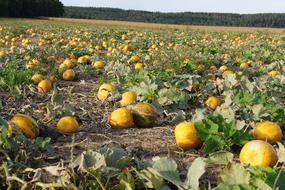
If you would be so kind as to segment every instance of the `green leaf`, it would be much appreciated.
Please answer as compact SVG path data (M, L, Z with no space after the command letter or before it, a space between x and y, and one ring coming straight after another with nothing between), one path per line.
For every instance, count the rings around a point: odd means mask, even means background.
M163 178L160 174L159 172L154 169L149 167L149 168L140 171L136 171L137 174L140 179L143 180L143 184L144 184L146 188L150 188L150 189L154 188L156 190L160 190L163 184L164 179Z
M117 147L104 147L100 149L99 148L98 152L104 155L106 162L107 167L111 167L115 168L120 169L126 168L129 164L130 163L130 159L127 154L125 150L121 148Z
M254 179L253 180L253 185L259 189L260 190L272 190L272 187L271 187L267 184L262 179L256 178Z
M205 147L204 150L206 154L207 154L221 150L224 150L227 144L225 140L221 137L217 136L208 136L204 143L205 143Z
M242 145L247 142L251 139L249 132L237 129L235 121L227 122L221 115L218 115L214 116L209 116L208 118L204 119L200 122L196 122L195 127L197 131L197 135L204 141L204 150L206 154L212 153L218 151L230 149L232 145Z
M204 120L210 134L217 134L219 130L219 125L215 123L215 122L210 119L208 120Z
M177 169L177 165L175 161L171 159L167 158L165 158L155 157L154 159L153 157L154 164L153 162L152 168L158 172L164 179L172 183L178 187L184 186L180 178L180 175Z
M276 171L276 173L270 173L268 174L268 178L266 179L266 183L270 185L273 189L274 185L275 182L276 184L276 186L274 186L280 190L285 190L285 182L284 184L285 178L285 171L283 167L281 170L282 171ZM278 177L278 173L280 172L280 174Z
M120 181L118 185L111 189L116 190L134 190L135 188L135 180L131 173L129 172L126 173L121 175L120 174L119 180L120 178Z
M7 121L0 116L0 125L4 127L6 129L8 129L8 125Z
M207 138L209 134L209 132L204 123L202 122L197 122L196 124L195 122L195 127L198 135L202 140L203 138L203 140Z
M46 150L50 144L51 143L51 139L50 137L46 138L38 137L36 138L34 143L37 148L41 150Z

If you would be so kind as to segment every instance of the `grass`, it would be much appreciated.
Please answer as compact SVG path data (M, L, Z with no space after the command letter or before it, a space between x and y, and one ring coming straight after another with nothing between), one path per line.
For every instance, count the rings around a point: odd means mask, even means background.
M0 70L0 90L11 90L17 86L31 83L31 77L33 72L29 70L23 68L16 64L8 63L7 65Z

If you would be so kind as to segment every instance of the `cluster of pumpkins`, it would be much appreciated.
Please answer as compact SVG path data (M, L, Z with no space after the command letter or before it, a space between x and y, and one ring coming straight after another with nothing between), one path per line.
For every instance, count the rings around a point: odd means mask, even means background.
M255 166L268 166L270 167L275 166L278 161L278 157L277 153L272 145L276 144L276 143L281 141L283 137L282 130L278 124L270 121L265 121L263 122L257 123L255 127L252 132L253 136L255 139L248 142L243 146L240 152L239 157L241 163L249 164ZM185 121L181 123L176 126L174 131L176 143L178 146L185 150L198 148L202 146L202 140L198 136L195 127L194 123ZM209 108L214 109L220 104L218 98L212 96L207 99L206 104Z
M137 96L133 91L129 91L122 94L122 98L120 101L120 105L121 107L115 110L110 114L108 122L111 127L116 128L129 128L135 125L138 127L146 128L147 127L153 127L156 120L157 114L155 108L151 104L145 103L137 103ZM37 122L31 117L27 115L21 114L16 114L9 122L9 130L11 133L16 132L21 132L27 137L32 139L36 138L39 134L39 128ZM77 121L74 117L66 116L61 118L58 122L56 126L57 131L63 134L70 134L75 133L79 130L79 125ZM105 101L111 94L115 89L114 85L108 84L104 84L100 86L98 91L97 96L100 101ZM40 82L45 81L44 79Z
M27 138L34 139L38 136L39 136L39 127L36 121L31 117L27 115L23 114L17 114L7 123L9 124L9 128L8 129L10 134L14 132L20 132L26 136ZM69 116L65 116L60 119L57 123L56 128L60 133L67 134L77 132L79 125L77 121L74 117Z
M147 127L151 127L154 125L157 115L157 113L155 109L151 104L145 103L136 103L137 101L137 94L131 91L129 91L122 94L122 98L120 101L120 105L121 107L117 109L112 112L109 118L109 123L111 127L118 128L129 128L135 125L138 127L147 128ZM104 84L100 86L97 94L97 98L101 101L105 101L115 89L114 85L108 84Z
M227 67L229 66L223 65L218 68L217 67L213 65L210 67L210 71L214 72L219 71L224 79L227 75L238 74L236 75L241 76L243 75L243 71L248 69L250 67L250 63L244 62L239 65L240 71L236 72L236 73L229 69L231 68ZM270 77L275 77L280 74L279 73L277 70L272 70L266 74ZM203 71L205 66L203 64L199 64L197 70L199 71ZM212 79L215 79L215 75L212 73L210 74L209 74ZM282 68L283 72L285 72L285 67Z
M104 62L100 60L96 61L93 63L91 63L90 57L86 55L82 56L77 59L76 59L74 55L70 55L70 57L66 59L58 66L58 70L62 75L62 79L66 81L72 81L75 79L76 75L74 68L78 62L78 64L91 64L93 68L97 70L101 70L105 68L105 64ZM40 74L36 74L32 76L32 80L35 85L38 85L38 92L43 93L47 93L51 90L53 82L57 79L56 78L55 76L45 77ZM133 63L135 63L134 68L136 70L140 70L144 68L145 66L144 64L140 62L141 58L137 55L135 55L131 57L129 61ZM35 66L39 64L37 60L33 59L27 63L27 68L33 69Z
M243 163L247 163L252 165L267 166L273 166L278 162L278 157L276 152L272 145L281 140L283 135L279 125L270 121L267 121L257 124L253 131L253 135L256 139L245 144L240 153L240 161ZM137 95L133 92L129 91L122 94L122 98L120 102L120 108L116 109L110 114L108 122L111 127L124 129L135 126L143 128L153 127L157 118L157 113L155 109L151 104L145 103L137 103ZM194 123L185 121L176 126L174 132L176 144L183 149L191 149L200 147L203 143L197 135ZM34 119L29 116L21 114L16 114L9 122L9 129L12 133L14 131L21 132L29 138L35 139L39 134L39 129L37 124ZM84 64L89 64L90 60L88 56L81 56L76 61L75 57L71 57L63 61L63 63L59 65L59 72L62 72L62 80L73 80L75 77L75 73L73 69L77 63ZM60 133L69 134L77 132L79 128L79 125L75 118L70 116L65 116L58 121L56 128ZM48 79L39 74L35 74L32 78L33 82L38 85L38 91L46 93L50 91L55 80L55 77L48 77ZM108 84L104 84L99 87L97 95L98 99L103 102L110 96L115 89L114 85ZM207 107L214 110L221 104L218 98L214 96L210 96L205 103ZM135 55L131 57L130 62L135 63L135 69L140 69L144 68L144 64L139 62L141 61L140 57ZM104 68L104 62L98 61L92 64L93 68L100 70ZM225 65L218 69L224 72L223 75L232 74ZM246 68L249 66L243 63L240 68ZM273 72L269 75L275 75Z
M91 62L88 56L82 56L78 58L78 60L77 61L73 55L71 55L70 58L65 59L58 67L58 71L62 74L62 79L66 81L71 81L75 79L76 75L76 74L73 68L76 66L76 63L83 64L87 64ZM45 77L43 75L39 74L36 74L32 76L32 80L34 84L38 85L38 92L43 93L47 93L51 90L53 82L55 82L56 78L55 76ZM100 70L104 68L104 62L99 60L97 61L95 61L92 65L92 67L98 70ZM30 64L31 63L27 64L30 65Z
M254 166L272 166L276 165L278 158L277 153L272 145L282 140L283 136L282 131L279 125L273 122L265 121L264 122L258 123L253 130L253 135L256 140L250 141L243 146L239 155L241 164L242 163L250 164ZM145 103L137 103L137 95L133 92L129 91L122 94L122 98L120 102L121 107L115 110L110 114L108 122L111 127L123 129L135 126L143 128L152 127L155 123L157 116L156 110L151 104ZM197 134L194 123L185 121L177 125L174 130L176 144L183 149L187 150L201 147L203 143ZM33 139L39 135L39 130L37 122L29 116L22 114L16 114L9 122L9 130L11 133L14 131L23 133L27 137ZM64 116L57 122L56 129L63 134L70 134L75 133L79 130L79 125L75 118L70 116ZM115 88L115 87L110 84L101 85L97 94L97 98L102 101L105 101ZM214 109L220 104L218 98L210 96L205 103L209 108Z

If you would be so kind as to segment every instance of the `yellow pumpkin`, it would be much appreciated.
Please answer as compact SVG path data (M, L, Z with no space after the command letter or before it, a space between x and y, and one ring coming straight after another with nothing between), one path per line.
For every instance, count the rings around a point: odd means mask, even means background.
M75 76L75 73L73 69L69 69L65 71L62 76L64 80L69 81L70 81L74 80Z
M102 61L95 61L97 62L93 63L92 67L98 70L100 70L104 69L104 62Z
M128 45L124 45L123 47L123 51L126 52L130 51L131 49Z
M62 117L58 122L56 126L56 127L60 133L67 134L76 133L78 131L79 125L76 119L70 116L64 116L66 117Z
M133 106L130 106L130 108L133 114L135 125L142 128L152 127L155 123L157 116L156 110L155 109L151 104L145 103L139 103Z
M234 74L232 71L228 70L226 71L224 71L222 75L224 79L227 75L231 75Z
M137 55L135 55L131 57L130 61L136 63L140 61L141 60L139 56Z
M135 66L135 70L140 70L144 68L144 64L142 63L136 63Z
M120 108L112 112L109 118L109 123L112 127L117 128L129 128L133 126L134 124L132 113L127 109L125 108Z
M206 101L205 103L207 107L208 107L214 110L215 109L220 105L219 99L213 96L210 96Z
M278 161L278 157L277 154L272 145L264 141L258 140L254 140L245 144L241 150L239 157L240 157L240 162L242 163L249 164L253 166L259 166L270 167L274 166L277 162Z
M32 76L32 80L35 85L39 84L43 79L44 77L40 74L35 74Z
M279 141L281 141L283 136L282 131L279 125L273 122L267 121L263 121L265 122L258 123L255 127L253 131L253 136L258 140L263 140L268 142L271 144L273 144Z
M98 99L102 101L105 101L107 99L111 92L115 90L115 87L113 85L109 84L102 84L99 88L97 95Z
M79 57L77 62L81 64L89 64L90 62L89 56L86 55L84 56Z
M217 67L213 65L214 66L210 66L210 70L213 71L217 71Z
M219 71L223 72L229 69L228 68L228 67L224 65L220 67L219 70Z
M0 53L0 58L2 58L6 56L6 55L5 51L1 50Z
M245 69L249 67L247 63L241 63L240 65L240 69Z
M176 144L183 149L188 149L197 148L201 146L202 142L198 136L194 125L192 122L182 122L176 126L174 132L175 136Z
M51 90L52 86L52 83L48 80L42 80L38 85L38 92L43 93L47 93Z
M68 66L66 64L62 63L63 64L60 64L58 69L59 73L62 73L68 69Z
M9 126L10 130L23 133L27 138L35 139L39 134L39 129L37 124L35 120L34 119L27 115L21 114L16 114L9 122Z
M66 58L62 64L64 65L69 69L71 69L75 67L75 63L77 63L73 60L75 59L71 59L67 58L67 60Z
M26 68L29 69L33 69L41 63L36 59L33 59L31 60L26 64Z
M273 77L277 76L279 73L277 71L273 70L269 72L268 75L268 76Z
M137 97L136 93L132 92L133 91L129 91L124 93L123 92L122 99L120 102L121 106L126 106L137 101Z

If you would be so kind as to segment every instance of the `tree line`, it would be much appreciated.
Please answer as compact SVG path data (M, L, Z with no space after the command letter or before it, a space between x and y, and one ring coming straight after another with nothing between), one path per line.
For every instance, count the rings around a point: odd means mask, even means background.
M219 13L194 13L190 12L176 13L164 13L143 11L127 10L108 8L82 7L65 7L64 17L72 18L95 19L118 20L125 21L148 22L156 23L175 24L205 25L226 26L236 26L259 27L275 27L280 28L285 27L285 14L281 13L279 14L275 13L257 14L241 14Z
M62 3L58 0L0 0L0 16L3 17L27 17L29 18L41 16L52 16L56 17L58 16L62 16L64 12L64 7Z

